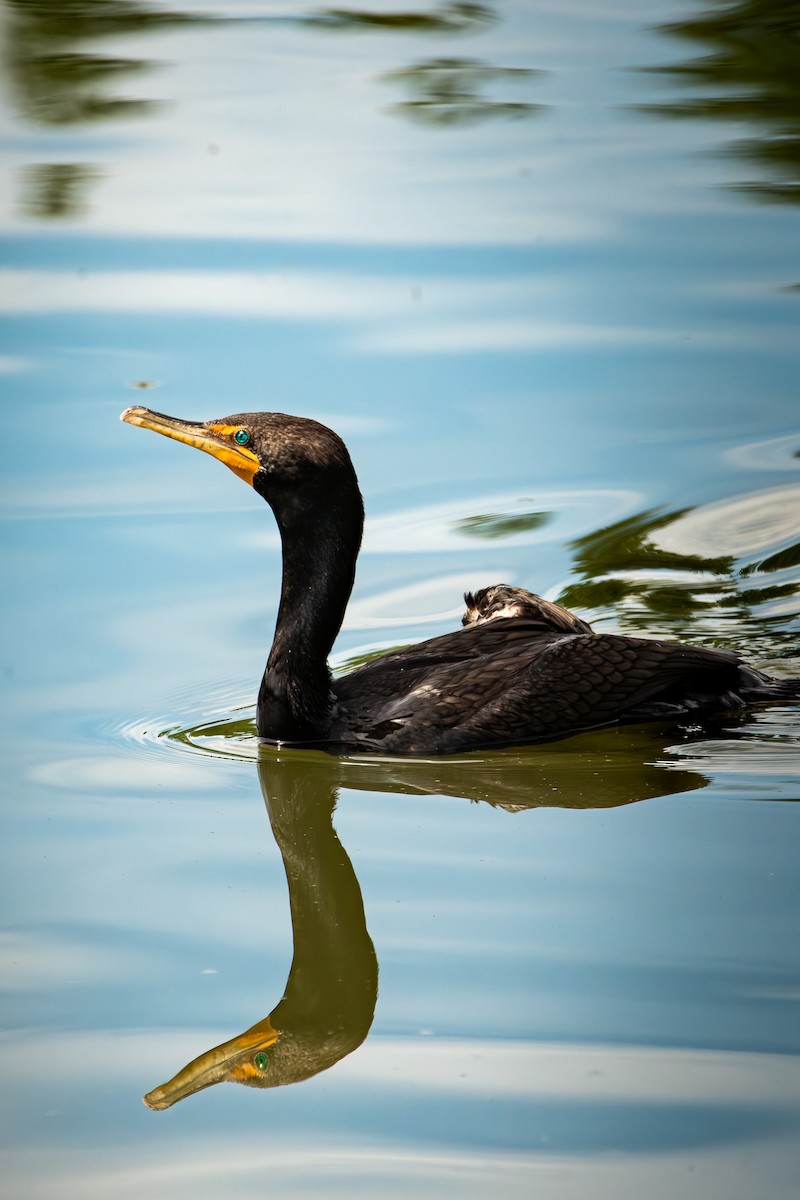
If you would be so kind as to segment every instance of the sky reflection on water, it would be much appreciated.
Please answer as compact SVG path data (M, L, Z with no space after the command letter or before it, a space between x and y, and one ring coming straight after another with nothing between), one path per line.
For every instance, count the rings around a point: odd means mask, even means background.
M130 436L117 414L135 400L194 418L272 406L325 420L348 440L365 495L369 522L352 605L334 664L456 626L463 590L502 580L570 600L602 628L658 632L745 648L757 663L785 675L798 668L798 400L796 150L791 132L797 43L757 4L656 4L609 3L375 6L337 11L264 3L105 4L32 5L8 1L3 14L7 75L0 127L9 170L0 202L0 386L3 392L5 777L3 844L8 848L2 940L4 1177L9 1196L293 1196L341 1194L580 1197L795 1198L798 1175L797 713L780 707L711 729L608 730L563 744L446 764L327 761L338 800L330 832L352 864L381 975L373 1024L365 1043L308 1081L267 1094L215 1087L157 1117L138 1098L193 1058L273 1011L290 973L294 941L282 858L261 804L250 718L280 587L277 532L263 503L206 460Z

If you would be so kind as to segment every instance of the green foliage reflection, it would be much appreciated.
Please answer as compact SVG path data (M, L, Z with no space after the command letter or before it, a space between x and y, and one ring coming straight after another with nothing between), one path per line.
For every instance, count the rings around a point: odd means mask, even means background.
M430 12L407 10L388 12L347 8L325 8L311 14L304 18L305 23L337 31L350 31L362 29L436 34L470 32L496 20L496 15L490 7L476 3L465 2L444 4Z
M78 44L113 36L144 32L199 21L196 17L176 11L151 9L133 0L69 0L56 4L35 0L7 0L11 10L5 54L17 103L21 111L32 120L49 125L64 125L146 112L154 105L152 101L110 96L102 89L123 74L138 73L153 66L150 60L103 55L74 48Z
M658 534L693 510L684 509L665 512L653 509L600 529L573 542L578 579L562 591L558 601L580 611L610 609L622 632L659 634L684 640L695 640L752 653L753 645L759 642L766 655L797 654L797 632L791 628L797 617L792 611L769 612L763 607L800 595L800 579L764 580L766 574L784 570L800 564L800 541L760 560L743 562L734 555L708 555L680 552L658 545Z
M800 198L800 3L796 0L741 0L737 3L725 3L688 20L661 26L663 32L701 44L706 52L701 57L656 70L669 74L685 86L702 89L702 95L673 103L648 106L648 110L671 116L682 116L750 123L756 128L758 135L733 142L732 152L761 166L766 178L741 183L738 187L771 202L797 203Z
M512 118L528 116L541 110L543 106L530 103L493 100L480 94L478 90L490 84L523 81L542 72L525 69L494 67L475 59L457 58L440 58L419 63L406 69L389 72L382 77L385 81L402 85L411 93L412 99L393 105L393 112L432 125L472 124L492 118Z
M86 194L92 183L102 175L102 171L89 163L42 163L23 168L23 208L28 215L41 219L56 219L71 218L82 215L86 208Z
M534 511L529 513L511 514L482 514L461 519L453 523L453 528L463 534L484 539L497 539L531 531L541 528L551 519L552 515L549 511Z
M108 87L125 75L140 74L154 66L152 60L88 53L80 44L108 37L149 31L206 20L176 11L151 9L133 0L64 0L59 4L40 0L6 0L10 11L6 24L4 59L16 107L26 119L51 127L73 126L93 122L146 115L158 107L158 101L109 94ZM83 162L35 163L25 169L23 209L28 216L47 219L78 216L84 209L87 187L104 172Z

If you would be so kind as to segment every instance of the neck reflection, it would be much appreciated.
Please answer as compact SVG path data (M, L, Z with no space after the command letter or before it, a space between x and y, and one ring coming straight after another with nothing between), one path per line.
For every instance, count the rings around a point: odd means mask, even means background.
M273 833L283 860L288 884L294 943L293 959L282 999L263 1020L194 1059L171 1079L143 1097L148 1108L161 1110L219 1082L236 1082L255 1087L269 1088L302 1081L332 1066L363 1043L372 1024L377 995L378 967L373 945L367 930L361 891L351 863L334 830L332 820L339 786L353 791L461 797L515 813L538 807L596 808L616 806L705 787L708 778L664 759L664 731L652 725L588 733L561 743L435 760L338 757L319 751L262 749L257 769Z
M258 763L259 778L272 829L283 859L288 885L294 944L293 958L284 994L269 1015L237 1036L201 1054L168 1081L148 1093L143 1100L149 1108L162 1110L211 1085L228 1081L267 1088L298 1082L325 1070L358 1047L369 1031L376 1004L378 968L373 945L367 930L361 892L353 867L333 828L332 818L336 800L335 761L327 756L268 755Z

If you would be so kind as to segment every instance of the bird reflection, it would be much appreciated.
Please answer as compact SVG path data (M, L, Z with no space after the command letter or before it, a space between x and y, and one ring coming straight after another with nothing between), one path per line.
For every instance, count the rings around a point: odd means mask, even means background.
M299 1082L331 1067L362 1044L372 1023L377 994L378 963L367 928L361 892L353 867L333 828L332 819L339 788L401 794L439 794L484 802L512 813L544 806L579 808L613 807L654 796L702 788L708 780L700 773L652 761L663 749L663 741L652 727L584 735L574 739L569 749L558 746L434 761L338 757L314 750L283 751L262 746L258 774L272 829L284 863L288 885L294 942L293 959L283 997L269 1015L233 1038L204 1052L143 1098L148 1107L159 1111L221 1081L268 1088Z
M675 738L675 726L647 725L592 732L573 737L569 742L480 753L439 760L360 757L333 758L339 784L348 789L416 795L441 795L484 803L511 813L546 807L589 809L618 807L650 798L701 789L709 782L703 774L679 768L675 762L665 758L665 746Z
M163 1109L209 1086L226 1081L267 1088L298 1082L326 1070L362 1043L372 1023L377 993L378 968L374 948L367 930L360 888L350 861L333 828L332 818L337 792L329 760L319 755L319 762L272 753L258 763L259 778L272 829L285 865L294 939L294 954L284 995L269 1015L241 1034L195 1058L168 1082L150 1091L143 1100L150 1109Z

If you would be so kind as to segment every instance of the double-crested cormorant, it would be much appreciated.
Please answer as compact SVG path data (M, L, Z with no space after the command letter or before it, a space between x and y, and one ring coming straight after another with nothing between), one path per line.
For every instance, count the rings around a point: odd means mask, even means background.
M122 413L123 421L143 426L214 455L256 490L272 507L282 538L283 576L276 630L257 699L257 732L262 738L279 743L309 743L352 751L407 755L449 754L478 749L543 742L614 723L702 715L800 695L800 680L776 681L753 669L732 652L651 639L593 633L581 621L567 626L541 607L512 616L479 621L453 632L383 655L343 677L332 680L327 658L342 622L352 585L363 525L363 501L347 448L332 430L312 420L276 413L243 413L204 423L188 422L135 406Z
M564 607L541 597L524 589L504 584L498 584L481 589L474 593L468 591L464 595L466 610L462 617L462 626L468 626L493 620L520 617L530 617L547 624L555 631L562 631L580 634L592 634L591 626Z

